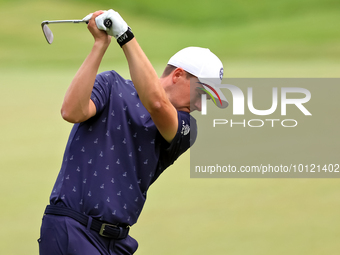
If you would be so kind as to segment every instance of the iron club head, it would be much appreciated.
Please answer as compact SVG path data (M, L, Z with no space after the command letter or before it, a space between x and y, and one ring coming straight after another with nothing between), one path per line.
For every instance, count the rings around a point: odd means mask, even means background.
M53 41L54 37L52 32L48 26L47 26L48 24L59 23L76 23L87 22L89 21L82 19L84 20L61 20L47 21L47 20L42 22L41 24L44 35L48 43L51 44Z
M47 26L48 22L46 21L45 21L41 23L42 29L45 37L48 43L51 44L53 41L53 34L49 27Z

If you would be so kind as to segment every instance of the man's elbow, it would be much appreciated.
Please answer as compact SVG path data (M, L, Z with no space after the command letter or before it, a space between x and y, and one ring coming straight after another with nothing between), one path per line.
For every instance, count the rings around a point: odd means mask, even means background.
M62 107L61 110L61 115L64 120L71 123L78 123L83 122L85 118L84 115L77 114L73 113L70 111Z
M146 110L147 108L147 110L151 115L155 113L159 113L163 111L167 104L167 102L163 100L159 100L151 102L147 105Z

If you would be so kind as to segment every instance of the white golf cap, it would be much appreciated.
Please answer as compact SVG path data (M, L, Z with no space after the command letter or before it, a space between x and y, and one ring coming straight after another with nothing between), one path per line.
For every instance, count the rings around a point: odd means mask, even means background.
M188 47L181 50L171 57L167 64L174 66L182 68L187 72L197 77L203 86L216 100L216 105L221 108L224 108L228 106L228 101L220 90L216 85L220 85L223 77L223 65L219 58L208 49L207 48L193 47Z

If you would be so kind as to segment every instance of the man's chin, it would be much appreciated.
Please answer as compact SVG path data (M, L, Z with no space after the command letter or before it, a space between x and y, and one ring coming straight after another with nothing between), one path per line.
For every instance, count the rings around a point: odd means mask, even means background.
M195 108L196 107L191 107L190 109L190 113L196 111L201 111Z

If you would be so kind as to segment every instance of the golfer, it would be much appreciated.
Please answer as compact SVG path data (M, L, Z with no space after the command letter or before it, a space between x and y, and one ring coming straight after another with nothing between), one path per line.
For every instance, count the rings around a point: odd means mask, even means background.
M129 229L137 220L143 207L149 186L158 178L160 174L191 146L196 137L196 123L189 113L194 110L200 110L203 84L198 81L201 75L208 77L220 77L223 70L221 61L207 49L195 47L185 48L174 55L169 61L162 76L158 78L154 69L138 44L131 30L118 13L111 10L106 12L100 11L94 13L88 24L88 28L94 38L93 48L79 69L66 92L61 111L62 116L65 120L74 124L67 143L61 168L50 197L50 203L47 207L44 214L39 242L40 255L66 255L132 254L137 250L138 242L128 235ZM111 36L115 37L122 48L127 59L132 80L126 80L113 70L97 74L102 59L111 41ZM100 30L103 20L109 18L113 21L111 29L104 31ZM195 85L190 87L190 80Z

